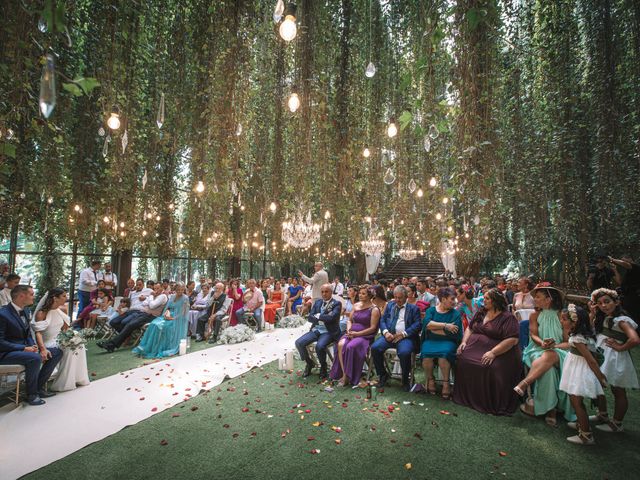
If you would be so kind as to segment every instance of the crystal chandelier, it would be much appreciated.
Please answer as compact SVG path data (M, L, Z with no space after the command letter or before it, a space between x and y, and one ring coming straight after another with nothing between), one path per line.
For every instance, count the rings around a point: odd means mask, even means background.
M372 228L369 233L369 235L366 239L361 242L362 251L367 255L372 256L376 255L380 255L384 252L385 248L385 244L384 240L380 238L382 233L378 233L376 229Z
M321 225L313 222L310 209L305 215L302 210L295 213L291 220L285 220L282 225L282 238L284 242L296 248L305 249L316 243L320 240L320 233Z
M408 261L412 260L416 258L419 252L417 250L408 248L403 248L399 250L399 255L403 260Z

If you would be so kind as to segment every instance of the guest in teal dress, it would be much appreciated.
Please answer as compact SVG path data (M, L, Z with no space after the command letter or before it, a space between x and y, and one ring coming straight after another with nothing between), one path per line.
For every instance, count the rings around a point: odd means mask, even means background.
M170 297L166 307L162 315L153 320L149 325L139 345L132 350L134 354L147 358L160 358L172 356L178 353L180 341L186 337L188 327L189 315L189 298L185 293L185 288L184 284L180 283L176 285L176 293Z
M437 294L439 301L438 306L430 307L426 312L423 321L421 356L429 393L435 395L436 391L435 379L433 375L434 363L434 358L437 358L443 382L442 395L443 399L449 399L451 393L449 379L451 365L455 360L457 348L461 340L463 331L461 313L454 309L456 297L455 292L452 288L441 288Z

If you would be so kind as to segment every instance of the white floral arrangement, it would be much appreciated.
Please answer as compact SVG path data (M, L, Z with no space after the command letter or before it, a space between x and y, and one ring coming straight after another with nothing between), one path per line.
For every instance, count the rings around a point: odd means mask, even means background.
M96 338L97 332L95 329L88 328L84 328L79 331L79 334L86 339Z
M86 337L79 331L70 328L60 332L57 337L57 343L59 347L63 350L69 350L73 352L83 347L87 342Z
M308 320L301 316L296 314L292 314L282 318L277 324L277 327L282 328L297 328L306 324Z
M222 344L233 344L240 343L253 340L255 337L255 330L243 324L240 324L235 326L227 328L223 330L218 338L217 343Z

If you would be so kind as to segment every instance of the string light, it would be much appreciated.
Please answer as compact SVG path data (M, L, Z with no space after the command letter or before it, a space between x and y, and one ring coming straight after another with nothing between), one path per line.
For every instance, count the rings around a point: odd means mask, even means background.
M197 183L195 190L198 193L203 193L205 189L205 187L203 181L199 180Z
M284 13L285 20L280 24L279 31L281 38L287 42L292 41L296 37L297 33L297 29L295 13L296 6L292 3L289 3Z
M80 210L80 205L76 204L74 207L74 211L79 212Z
M430 182L429 180L429 184L431 187L435 187L437 185L437 181L435 177L431 177Z
M364 158L369 158L371 153L369 149L370 148L365 147L362 153Z
M387 134L389 138L394 138L397 134L398 133L397 126L395 122L395 119L392 117L387 128Z
M109 223L110 220L108 216L104 216L103 218L103 222L105 223Z
M120 116L118 112L117 107L114 107L107 122L107 126L112 130L117 130L119 129L121 125Z
M272 213L275 213L277 209L277 206L275 202L271 202L269 208Z
M422 198L423 196L423 190L420 188L419 188L416 193L417 197Z
M447 204L449 200L448 197L443 197L442 202L442 203L446 205Z
M436 216L436 220L441 220L442 218L442 217L441 213L437 213Z

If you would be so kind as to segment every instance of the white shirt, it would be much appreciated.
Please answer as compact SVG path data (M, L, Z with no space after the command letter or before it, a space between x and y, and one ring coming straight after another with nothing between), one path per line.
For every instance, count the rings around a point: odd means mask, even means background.
M0 307L7 305L12 302L11 301L11 289L7 287L6 287L0 291Z
M305 287L303 294L303 298L307 297L311 297L311 293L312 289L311 285L307 285L307 287Z
M158 311L166 304L168 300L167 296L162 293L155 297L150 296L145 299L142 303L141 310L154 315L160 315L161 311Z
M91 267L83 269L80 273L79 282L79 290L81 291L90 292L96 289L98 281L102 279L102 273L98 271L94 271Z
M129 295L129 297L131 300L131 310L140 310L143 302L138 297L143 296L147 297L152 296L153 290L149 288L144 288L140 291L132 290Z
M112 272L106 273L106 272L102 274L102 279L106 281L111 281L115 285L111 286L107 285L105 288L108 290L114 289L116 288L118 284L118 280L116 274Z
M406 328L405 327L405 315L406 307L405 309L406 304L400 308L398 318L396 325L396 333L401 333L405 332Z
M338 284L333 283L333 294L335 295L342 296L344 292L344 286L343 284L339 282Z

